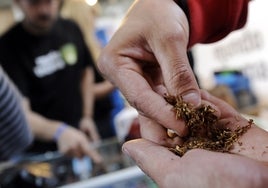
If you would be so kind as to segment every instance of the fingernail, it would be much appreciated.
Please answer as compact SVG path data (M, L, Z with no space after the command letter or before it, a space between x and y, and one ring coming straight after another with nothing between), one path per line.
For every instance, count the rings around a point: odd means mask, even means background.
M130 157L130 152L127 146L125 145L127 144L123 144L122 148L122 152L128 156Z
M199 94L195 93L189 93L183 96L183 100L192 104L195 106L199 106L201 102L201 96Z
M127 155L129 156L130 155L128 150L124 144L122 147L122 152Z

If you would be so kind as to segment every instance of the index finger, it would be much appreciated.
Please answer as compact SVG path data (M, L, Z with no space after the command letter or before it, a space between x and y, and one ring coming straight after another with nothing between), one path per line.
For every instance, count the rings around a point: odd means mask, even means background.
M86 145L88 144L84 145L85 144L81 145L81 147L83 151L83 153L91 158L94 162L94 163L99 164L103 162L103 158L102 157L93 146L89 145L91 146ZM90 142L89 144L91 144Z
M157 44L157 48L156 51L161 51L161 53L155 53L157 59L161 67L163 76L164 82L169 94L177 96L182 96L183 100L190 103L198 107L201 103L201 96L200 91L195 75L191 66L190 65L187 54L187 47L179 41L179 35L178 39L174 36L173 41L163 42L159 41L160 44Z
M161 125L169 129L175 130L180 136L185 136L186 132L186 126L179 126L178 120L173 110L173 106L167 103L163 96L154 91L146 79L138 72L126 69L122 70L118 67L118 73L116 77L118 86L119 86L122 92L126 98L130 103L133 106L137 109L140 114L157 122ZM129 62L129 64L133 64L133 62ZM133 60L128 60L131 61Z
M201 98L199 88L195 76L191 67L188 60L187 51L189 36L189 24L186 16L182 9L179 8L179 6L175 6L172 3L168 5L169 11L161 11L162 16L158 19L164 18L168 18L165 22L158 24L159 20L154 20L155 24L153 30L149 30L149 34L146 35L150 48L151 46L152 51L155 56L161 67L165 85L170 95L182 96L185 101L191 103L195 106L199 106L201 103Z

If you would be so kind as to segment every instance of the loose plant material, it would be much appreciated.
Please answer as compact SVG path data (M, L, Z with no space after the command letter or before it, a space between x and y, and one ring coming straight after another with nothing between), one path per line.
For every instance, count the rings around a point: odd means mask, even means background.
M189 133L186 137L182 138L184 142L182 145L178 145L174 148L169 149L179 156L183 156L187 151L197 148L203 149L220 152L229 152L232 148L234 143L238 141L239 137L245 133L251 126L254 120L249 120L248 125L241 127L239 126L234 130L218 125L219 118L215 114L215 109L208 105L203 105L196 109L190 104L182 100L182 97L165 96L166 101L173 106L176 114L176 118L183 120L188 128Z

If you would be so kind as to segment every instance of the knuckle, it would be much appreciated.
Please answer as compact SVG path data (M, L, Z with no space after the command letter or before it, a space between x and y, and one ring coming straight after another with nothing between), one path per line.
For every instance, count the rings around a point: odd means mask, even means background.
M173 43L187 44L188 39L185 35L185 32L183 28L179 27L174 30L172 31L167 31L166 30L165 35L162 36L162 40L165 41L166 44L169 45Z
M108 70L107 69L108 64L112 63L111 59L112 55L108 50L104 49L103 50L103 51L99 57L99 59L97 61L97 67L100 72L105 75Z
M170 82L177 84L173 87L180 89L178 90L186 90L191 89L192 85L193 82L194 84L194 79L192 70L185 64L178 64L174 67L174 71L173 74L171 78L173 81ZM175 83L174 81L175 79Z
M142 92L144 93L140 93L139 95L135 95L133 98L132 102L131 103L134 107L135 108L138 110L139 114L142 114L143 115L147 113L143 110L147 109L150 104L148 104L148 94L147 96L146 92Z

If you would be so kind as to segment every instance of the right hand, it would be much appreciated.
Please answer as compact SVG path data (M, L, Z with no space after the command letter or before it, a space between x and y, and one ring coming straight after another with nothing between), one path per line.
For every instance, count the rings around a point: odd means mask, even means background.
M100 154L92 147L92 143L88 141L87 136L81 131L69 126L67 129L65 129L61 136L59 138L57 142L58 148L59 151L64 154L72 157L76 157L80 158L84 156L88 156L96 163L100 163L102 162L102 158Z
M100 142L101 137L100 136L96 127L95 123L92 118L87 117L83 117L80 121L79 128L82 132L86 134L88 139L93 142L95 143Z
M197 106L201 103L200 91L187 57L187 49L189 34L189 28L187 19L181 8L172 0L137 0L130 9L121 26L104 49L98 62L98 66L101 72L113 83L120 89L130 104L138 110L140 118L141 124L147 127L142 126L142 136L158 143L163 141L163 136L166 135L166 128L174 130L181 136L186 135L186 130L185 126L178 126L178 121L173 113L171 113L172 106L167 103L164 98L164 94L179 95L183 96L184 100L192 103ZM150 132L145 130L150 129Z

